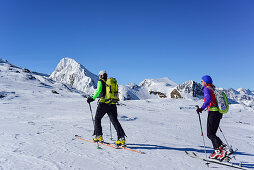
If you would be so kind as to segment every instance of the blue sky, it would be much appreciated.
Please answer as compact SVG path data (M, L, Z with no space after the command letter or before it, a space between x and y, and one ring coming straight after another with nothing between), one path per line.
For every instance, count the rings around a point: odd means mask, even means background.
M250 0L152 0L104 1L68 0L0 0L0 58L6 59L12 63L38 72L49 73L53 72L58 62L64 57L69 57L75 59L91 71L96 74L102 69L106 70L112 76L116 77L120 84L133 83L139 83L147 78L156 78L167 77L179 84L188 80L194 80L200 82L200 78L206 74L211 75L217 87L232 88L244 87L254 90L254 9L254 1Z

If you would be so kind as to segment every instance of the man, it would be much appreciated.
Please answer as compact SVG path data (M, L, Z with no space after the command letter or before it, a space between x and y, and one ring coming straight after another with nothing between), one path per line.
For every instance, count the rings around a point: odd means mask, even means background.
M96 113L95 118L95 137L93 140L96 142L103 142L103 135L102 130L101 121L104 115L107 113L113 125L117 132L118 140L114 143L117 145L121 146L125 146L125 133L122 127L117 118L117 111L116 102L107 102L107 100L105 98L106 94L107 96L110 95L106 93L110 93L106 89L107 84L106 83L107 79L107 75L106 71L100 71L99 74L99 80L97 84L97 89L93 97L89 97L87 100L88 103L90 103L94 101L98 96L100 97L99 102Z
M207 128L207 135L208 137L211 141L213 145L214 151L209 157L209 158L223 160L228 153L229 155L229 150L225 144L223 144L221 140L216 134L219 127L220 121L222 118L222 114L219 112L218 107L217 101L214 93L215 85L214 87L212 79L210 76L206 75L204 77L203 75L201 82L202 86L202 90L204 93L204 102L201 108L199 108L196 110L198 114L200 113L207 108L208 109Z

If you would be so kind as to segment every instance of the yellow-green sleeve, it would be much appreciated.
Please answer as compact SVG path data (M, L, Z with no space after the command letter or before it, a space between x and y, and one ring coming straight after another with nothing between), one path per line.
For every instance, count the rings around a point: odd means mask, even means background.
M97 83L97 89L94 95L93 96L94 101L100 94L102 90L102 83L103 82L99 81Z

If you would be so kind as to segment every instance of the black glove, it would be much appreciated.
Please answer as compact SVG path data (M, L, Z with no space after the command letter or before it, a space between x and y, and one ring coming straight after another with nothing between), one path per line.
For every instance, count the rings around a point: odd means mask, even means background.
M196 110L196 111L199 115L200 112L201 114L204 109L198 107Z
M95 100L91 97L88 97L87 99L87 103L90 103L94 101Z

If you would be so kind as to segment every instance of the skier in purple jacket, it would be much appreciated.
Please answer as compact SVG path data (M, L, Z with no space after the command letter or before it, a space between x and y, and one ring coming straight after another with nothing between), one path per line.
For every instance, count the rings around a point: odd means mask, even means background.
M219 127L220 121L222 118L222 114L219 112L218 107L217 101L214 93L215 85L214 87L212 79L210 76L206 75L204 77L203 75L201 82L202 86L202 90L204 93L204 102L201 108L199 108L196 110L198 114L200 113L207 108L208 109L207 128L207 135L208 137L211 141L213 145L214 151L209 157L209 158L223 160L226 156L230 154L230 152L228 148L225 144L223 144L221 140L216 134Z

